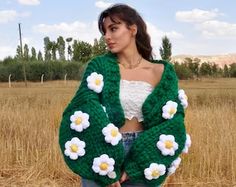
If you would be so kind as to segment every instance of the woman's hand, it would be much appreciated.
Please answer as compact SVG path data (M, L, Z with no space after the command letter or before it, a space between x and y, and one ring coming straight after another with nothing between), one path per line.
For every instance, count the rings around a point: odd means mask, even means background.
M126 172L123 172L123 173L119 181L120 183L120 184L124 182L129 179L129 178Z
M106 187L121 187L120 182L118 181L114 183Z
M106 187L121 187L121 183L122 183L129 179L129 178L126 172L123 172L122 176L121 176L120 180Z

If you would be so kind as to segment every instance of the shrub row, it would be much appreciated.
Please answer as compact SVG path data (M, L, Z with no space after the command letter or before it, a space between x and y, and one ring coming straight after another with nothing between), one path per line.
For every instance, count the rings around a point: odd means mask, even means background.
M44 79L45 81L50 80L63 80L66 73L67 75L67 79L70 80L80 80L84 69L85 65L77 62L54 61L48 62L42 62L36 61L34 62L25 62L25 67L27 80L32 81L40 81L41 79L41 75L44 74ZM11 73L11 80L14 81L22 81L24 80L23 67L23 62L19 63L20 62L12 62L6 64L0 63L0 82L4 82L8 81L8 77Z

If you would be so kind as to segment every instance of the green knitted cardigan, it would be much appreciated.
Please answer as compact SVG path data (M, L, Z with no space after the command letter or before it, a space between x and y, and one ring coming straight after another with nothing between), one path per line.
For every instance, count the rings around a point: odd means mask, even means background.
M101 186L106 186L119 180L123 170L127 173L132 182L140 182L145 183L149 186L156 186L162 183L168 175L167 172L163 175L156 179L151 180L147 180L144 175L144 170L149 167L151 163L155 163L162 164L169 168L174 160L180 155L185 145L186 137L186 133L184 123L184 110L178 98L178 82L177 77L172 65L165 61L152 61L152 63L159 63L164 65L164 70L160 82L146 99L142 107L142 111L144 119L142 123L144 131L138 137L132 145L128 155L125 156L124 148L121 140L117 145L113 146L105 141L102 129L112 122L117 128L121 128L125 121L124 113L119 98L120 79L121 79L117 58L115 54L109 53L96 57L89 62L78 90L71 101L66 108L63 114L61 124L59 131L59 144L66 163L73 172L84 178L92 180L96 182ZM103 176L93 171L92 167L94 158L98 157L103 154L106 154L115 161L114 170L116 174L115 178L109 178L107 175ZM66 142L71 140L73 137L77 137L86 143L85 151L85 155L80 157L76 160L72 160L64 154ZM166 156L162 155L156 144L162 134L175 136L175 140L178 144L178 148L173 156ZM81 132L70 129L70 117L76 111L80 111L89 114L89 118L90 126ZM86 79L93 72L103 75L104 86L101 93L97 93L88 88ZM178 103L177 111L172 119L164 119L162 116L162 107L170 100ZM102 109L104 105L106 110Z

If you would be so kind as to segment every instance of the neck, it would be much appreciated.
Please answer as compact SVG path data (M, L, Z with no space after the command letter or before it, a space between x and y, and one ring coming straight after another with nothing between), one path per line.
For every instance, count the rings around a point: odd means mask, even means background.
M124 67L128 67L129 68L130 66L130 70L133 66L137 66L135 65L140 64L142 56L139 54L137 48L135 48L135 49L123 51L123 52L117 54L119 61L119 63L123 65Z

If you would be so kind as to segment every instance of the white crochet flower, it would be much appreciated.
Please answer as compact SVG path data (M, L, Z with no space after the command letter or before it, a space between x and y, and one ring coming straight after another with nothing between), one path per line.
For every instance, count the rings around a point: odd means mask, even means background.
M175 141L175 137L172 135L166 135L162 134L161 136L160 134L159 140L156 145L157 145L158 149L162 152L162 155L166 156L168 155L172 156L174 155L176 150L178 149L178 145Z
M185 110L187 108L188 104L188 99L187 95L186 95L184 90L182 89L178 91L178 97L181 102L181 104L184 108Z
M110 174L108 175L113 175L109 173L114 171L114 166L115 162L113 158L109 158L107 154L103 154L99 157L94 158L93 163L93 164L92 168L94 172L99 174L100 175L104 176Z
M156 179L157 179L161 176L165 174L166 170L166 169L165 165L161 164L153 163L151 164L150 165L148 169L147 167L144 171L145 178L149 180Z
M70 116L70 120L72 123L70 124L70 128L77 131L78 132L82 132L84 128L85 129L87 128L91 125L90 124L88 120L89 120L89 115L86 113L84 113L80 111L76 111L75 113L74 111L74 114Z
M162 112L162 117L166 119L170 119L173 118L174 114L177 112L177 108L178 104L177 103L172 101L168 101L162 108L163 114Z
M179 156L178 158L174 160L171 164L171 165L168 169L168 176L173 175L171 174L175 173L176 170L179 166L181 162L181 158Z
M184 150L183 148L182 153L188 153L188 151L191 145L191 138L189 134L186 134L186 140Z
M74 160L78 159L79 155L80 157L85 155L85 149L84 149L86 145L85 142L80 140L79 138L75 137L70 140L72 141L67 141L65 144L65 149L64 153L65 155L70 157L70 159Z
M89 75L91 76L88 76L86 80L87 80L87 84L88 88L96 92L96 93L100 93L102 90L104 85L103 76L102 74L98 74L95 72L94 72Z
M107 143L111 143L113 146L118 144L122 137L121 133L120 133L118 128L114 125L111 123L110 122L107 126L102 129L102 132L105 137L105 140Z
M112 171L113 172L110 172L107 174L109 178L114 179L115 179L117 175L116 176L116 172Z

